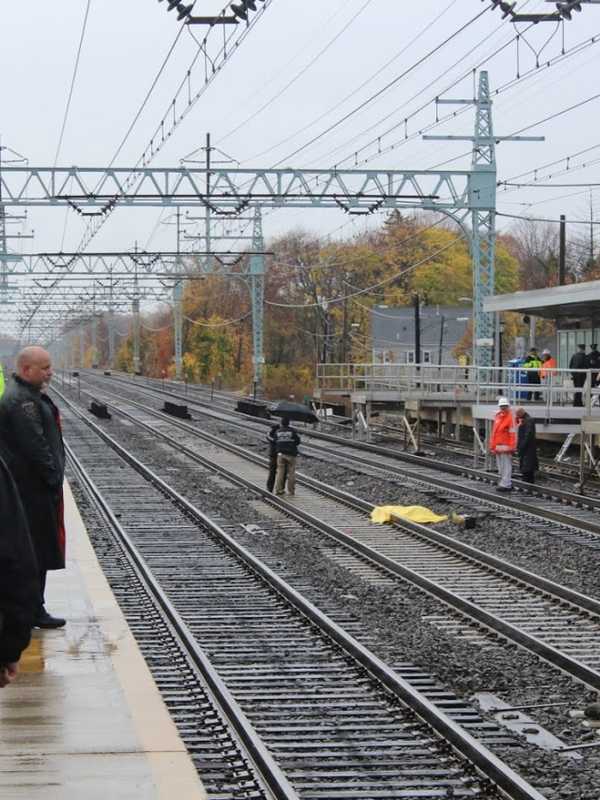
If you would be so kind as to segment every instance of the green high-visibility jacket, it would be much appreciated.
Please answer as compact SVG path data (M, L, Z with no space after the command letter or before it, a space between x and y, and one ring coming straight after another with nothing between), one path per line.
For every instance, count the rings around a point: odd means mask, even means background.
M542 363L540 359L535 357L531 357L521 366L525 369L539 369L542 367Z
M5 385L4 375L2 366L0 363L0 399L4 393Z

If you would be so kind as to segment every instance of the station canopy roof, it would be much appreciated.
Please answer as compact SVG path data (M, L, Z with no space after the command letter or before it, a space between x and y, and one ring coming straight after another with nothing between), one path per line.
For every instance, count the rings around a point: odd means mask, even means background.
M587 319L600 320L600 280L596 280L549 288L515 292L510 294L494 295L484 300L484 312L498 312L511 311L527 315L562 321Z

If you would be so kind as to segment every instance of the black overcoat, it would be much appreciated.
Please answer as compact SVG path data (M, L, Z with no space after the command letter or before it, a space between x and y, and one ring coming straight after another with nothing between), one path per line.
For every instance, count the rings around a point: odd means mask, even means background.
M539 468L537 453L536 430L535 421L528 415L521 419L518 429L517 451L519 456L520 464L520 469L522 473L531 473Z
M0 457L0 511L2 522L0 526L0 665L18 661L22 652L29 644L32 625L40 604L38 569L33 550L25 515L16 486L4 461Z
M43 570L62 569L65 564L64 526L62 516L62 487L64 476L65 455L58 411L50 397L14 375L0 402L0 448L17 485L25 511L39 568Z

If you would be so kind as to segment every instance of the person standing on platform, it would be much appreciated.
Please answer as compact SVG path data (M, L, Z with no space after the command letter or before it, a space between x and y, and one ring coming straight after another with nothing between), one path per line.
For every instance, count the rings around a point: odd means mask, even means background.
M288 493L291 497L295 495L295 466L298 453L298 447L300 443L300 438L298 434L290 425L290 420L284 417L279 428L275 430L273 436L275 443L277 454L277 467L275 493L279 496L283 495L287 478L287 485Z
M522 408L518 408L515 413L518 425L517 436L517 451L520 463L520 469L523 481L531 484L535 483L535 472L539 467L537 452L536 427L534 419Z
M490 443L490 451L495 454L499 476L499 483L496 491L503 492L512 492L512 457L517 447L516 424L508 399L501 396L498 401L498 408L493 425Z
M0 688L4 688L16 678L17 665L23 650L28 646L31 636L31 629L37 613L39 604L38 570L26 518L18 491L4 460L0 456L0 511L2 522L0 529Z
M585 353L585 344L579 344L577 352L570 358L569 367L570 370L585 370L588 366L587 357ZM583 388L587 375L583 372L572 372L572 377L574 388ZM575 391L573 403L574 407L583 407L582 391Z
M542 363L535 348L530 348L526 361L522 364L522 369L527 370L527 383L530 385L540 385L541 381L540 376L540 370L542 367ZM527 400L539 400L541 396L540 392L528 392Z
M0 402L0 439L7 463L19 491L27 519L39 570L39 602L34 626L42 628L57 628L66 624L64 619L51 616L46 610L44 598L47 571L61 569L65 567L65 534L63 510L63 487L65 456L58 409L44 390L52 378L51 357L42 347L25 347L17 356L16 371Z
M600 352L598 352L597 345L596 343L592 343L590 353L586 356L587 365L586 363L588 369L592 370L591 375L591 383L592 389L598 385L598 374L600 370Z
M551 376L555 376L558 366L556 359L552 355L550 350L546 349L542 351L542 366L540 370L540 377L542 381L547 381Z

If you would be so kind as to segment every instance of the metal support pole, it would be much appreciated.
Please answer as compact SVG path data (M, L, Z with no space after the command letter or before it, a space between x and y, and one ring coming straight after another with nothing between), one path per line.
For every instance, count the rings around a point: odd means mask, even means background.
M109 368L114 368L115 358L115 321L113 308L111 304L108 310L107 324L108 328L108 354Z
M420 299L418 294L413 295L414 319L414 329L415 351L415 364L418 366L421 362L421 337L420 314Z
M181 380L183 373L183 281L178 281L173 288L173 308L174 342L175 376L178 380ZM180 251L181 241L181 210L178 206L177 211L177 257L178 271L181 267Z
M98 322L95 311L92 316L91 323L91 336L92 358L92 366L98 365L98 359L97 336L97 328Z
M492 108L487 71L481 71L479 78L479 87L477 100L472 162L472 176L470 188L470 205L472 212L471 248L474 273L474 291L473 295L474 313L473 363L482 366L491 366L494 341L494 315L483 311L483 300L494 293L495 272L496 164L493 131Z
M173 313L174 335L175 375L177 379L182 379L183 341L183 281L178 281L173 288Z
M258 396L262 396L263 390L263 369L265 361L263 347L264 317L264 281L265 273L264 244L261 208L256 206L254 220L252 248L254 252L250 259L249 273L252 311L254 376L253 380Z
M536 348L536 317L530 315L530 320L529 343L529 348Z
M559 285L562 286L566 283L566 215L560 215L560 228L559 251Z
M79 363L80 368L83 368L85 363L85 334L84 327L82 324L79 328L79 333L80 355L80 365Z
M140 299L136 295L132 302L133 324L133 365L134 373L139 373L141 369L140 350L140 330L141 326L140 315Z

